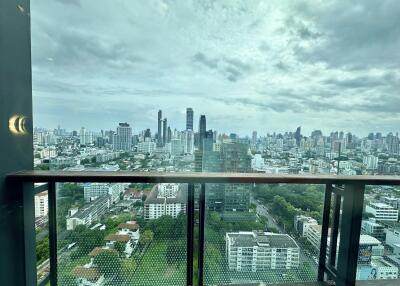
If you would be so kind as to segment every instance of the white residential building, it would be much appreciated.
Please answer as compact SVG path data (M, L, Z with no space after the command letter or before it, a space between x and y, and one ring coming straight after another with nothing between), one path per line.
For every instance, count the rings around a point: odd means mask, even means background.
M368 155L363 158L363 163L369 171L370 170L376 170L378 167L378 157L373 155Z
M107 235L104 239L106 242L106 248L114 249L116 243L119 242L124 243L125 245L124 253L127 258L131 256L135 247L136 243L133 242L129 234L122 234L116 233L118 234L111 234Z
M370 235L366 235L362 234L360 237L359 246L360 244L360 251L368 249L367 253L371 256L371 255L376 256L382 256L384 252L384 247L380 241ZM307 240L317 249L320 250L321 235L322 225L312 225L307 229L306 236ZM330 247L330 237L328 234L327 244L328 252ZM338 246L340 242L340 232L338 235Z
M379 221L398 221L398 210L394 208L393 207L383 203L369 202L371 203L368 203L365 209L365 212L373 214L376 220Z
M228 266L230 270L234 270L240 272L253 272L270 269L291 269L299 267L299 247L295 241L287 234L279 234L264 232L257 232L238 232L226 233L225 239L226 241L226 253L228 261Z
M111 200L108 195L100 197L86 206L79 210L71 210L70 214L66 220L66 230L74 230L77 225L83 225L90 226L94 221L99 221L102 216L109 210L111 204Z
M48 214L48 193L49 192L45 191L35 195L34 199L35 203L35 218L45 216Z
M297 232L302 236L306 236L306 234L308 230L309 227L313 225L318 225L318 222L313 218L301 215L297 216L295 216L294 223L294 227Z
M398 210L400 210L400 198L388 197L383 197L382 201L387 204Z
M152 190L145 200L144 205L144 218L147 220L156 219L164 215L169 215L176 218L180 212L186 213L187 188L187 184L157 184Z
M125 184L121 183L110 184L108 183L90 183L84 185L84 198L85 202L89 202L94 200L101 196L110 195L111 197L112 202L115 202L119 200L120 194L124 192L125 188Z
M384 226L376 222L375 219L371 219L367 220L363 220L362 222L362 226L361 227L364 234L367 234L372 236L382 241L385 237L385 230Z
M118 226L118 230L119 228L118 234L123 235L129 235L134 242L137 243L140 237L140 233L139 229L140 229L139 223L138 225L136 221L127 221L126 223L122 223L119 225Z
M390 228L386 230L386 238L385 243L393 249L393 253L396 255L400 255L400 227L396 227L394 228Z
M137 145L137 152L140 153L152 154L155 152L156 148L156 142L151 141L151 139L149 138L145 138L145 141L141 142L140 141Z

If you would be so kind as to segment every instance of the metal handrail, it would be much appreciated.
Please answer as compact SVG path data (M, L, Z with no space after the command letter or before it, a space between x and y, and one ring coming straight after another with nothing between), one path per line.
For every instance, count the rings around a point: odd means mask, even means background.
M167 173L153 172L134 172L120 171L116 172L100 171L38 171L25 171L9 174L6 180L21 182L114 182L163 183L161 182L170 183L253 183L266 184L279 183L302 184L348 184L381 185L400 185L400 176L379 176L361 175L357 176L317 175L296 175L274 174L273 175L262 173L236 173L176 172Z

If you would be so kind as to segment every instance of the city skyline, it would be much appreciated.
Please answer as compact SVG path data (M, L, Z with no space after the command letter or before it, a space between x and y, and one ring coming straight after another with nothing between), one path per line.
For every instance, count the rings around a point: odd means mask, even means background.
M97 132L110 130L114 130L117 125L124 124L128 124L132 130L132 135L149 131L156 141L156 142L163 143L164 137L164 126L164 122L166 123L165 127L174 130L181 131L190 130L196 133L200 133L200 126L202 119L205 120L208 118L207 114L200 114L196 123L195 109L187 107L185 112L186 112L183 119L185 128L180 129L176 127L174 121L171 127L170 122L165 122L168 120L168 116L162 116L163 109L158 109L157 115L156 126L150 127L146 127L142 129L135 129L135 123L123 121L113 123L110 128L106 128L98 127L90 129L90 128L86 131ZM335 132L344 134L345 135L349 133L356 136L363 137L367 137L373 134L379 134L384 137L391 133L395 136L398 136L399 131L393 131L383 132L379 130L373 130L365 134L361 134L356 132L352 132L348 130L325 130L322 128L305 128L311 132L304 132L304 126L298 126L292 130L286 130L259 132L261 131L255 129L247 131L249 133L242 134L238 133L233 130L226 132L213 128L206 124L204 120L204 128L203 132L210 130L213 130L225 135L234 134L239 135L237 136L252 138L255 131L256 137L263 137L268 135L292 133L299 141L300 136L312 136L312 133L316 131L321 131L323 136L328 136ZM49 127L39 126L35 126L34 129L43 129L50 130L63 129L71 132L74 131L78 131L83 128L86 129L86 126L82 126L74 128L65 128L64 125L59 124L56 126ZM190 110L191 117L188 117L187 110ZM188 122L193 129L188 128ZM161 136L157 137L160 132Z
M183 3L171 1L149 1L144 2L118 1L100 3L93 1L37 1L32 4L32 48L33 94L35 125L48 127L51 122L61 123L69 128L82 125L92 129L100 125L110 129L114 122L131 121L136 131L157 125L154 115L161 105L170 122L175 122L177 129L184 130L185 107L190 106L195 109L195 119L200 114L207 114L210 128L247 135L253 130L292 130L301 125L307 134L314 129L355 131L365 134L373 130L384 132L395 131L399 123L399 49L400 3L396 1L321 1L312 3L285 1L187 1Z

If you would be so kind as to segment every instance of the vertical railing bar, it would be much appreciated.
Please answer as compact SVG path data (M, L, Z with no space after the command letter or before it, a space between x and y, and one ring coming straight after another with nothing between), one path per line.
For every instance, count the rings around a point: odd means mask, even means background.
M186 285L191 286L193 285L193 261L194 239L194 185L192 184L188 184L188 190L187 209L186 207L187 213L187 281Z
M206 189L205 183L201 183L201 187L199 199L199 241L198 262L198 285L203 285L204 269L204 253L205 247L204 249L205 239L205 187Z
M338 193L334 194L333 211L333 218L331 234L330 247L329 255L329 259L328 261L329 265L335 268L336 261L337 243L338 236L339 230L340 212L341 206L341 197Z
M36 242L35 219L35 215L34 192L33 183L22 183L21 186L22 190L23 206L24 237L24 241L25 255L25 286L33 286L37 285L36 250L35 252Z
M332 186L331 184L327 184L326 187L325 191L324 206L322 222L321 240L320 245L319 265L318 270L318 281L324 281L324 278L326 262L327 242L329 226L329 219L331 206Z
M335 282L337 286L350 286L355 285L359 250L359 245L360 237L364 195L364 190L365 186L362 184L346 184L343 199L343 205L340 238L338 261L338 274Z
M49 182L48 194L49 216L49 237L50 259L50 286L57 286L57 226L56 203L56 193L55 182Z

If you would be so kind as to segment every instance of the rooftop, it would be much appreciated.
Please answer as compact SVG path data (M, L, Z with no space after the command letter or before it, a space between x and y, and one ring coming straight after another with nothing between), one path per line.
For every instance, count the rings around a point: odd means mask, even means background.
M298 246L294 240L287 234L278 234L266 232L259 232L253 231L255 232L237 232L227 233L226 236L230 239L232 239L233 246L240 247L267 246L271 248L298 248Z
M96 268L92 267L89 268L89 267L78 266L73 269L72 273L75 278L84 278L92 282L93 282L97 281L100 277L101 275L97 270Z
M130 240L130 236L128 235L112 234L107 235L104 239L106 241L111 241L128 242Z

